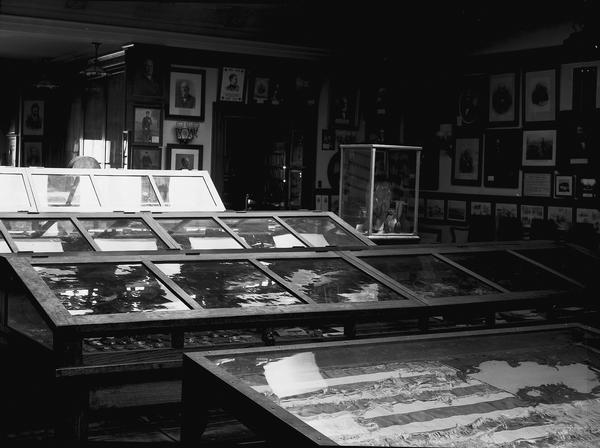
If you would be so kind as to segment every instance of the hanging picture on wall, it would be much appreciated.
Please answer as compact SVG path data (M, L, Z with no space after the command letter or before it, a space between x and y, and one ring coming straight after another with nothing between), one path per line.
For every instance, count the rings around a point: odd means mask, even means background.
M149 145L160 145L162 142L162 112L160 107L152 106L140 106L134 106L134 143L139 143Z
M596 233L600 233L600 210L596 209L584 208L576 208L576 223L591 224L593 227Z
M561 65L560 82L560 110L570 110L583 113L592 112L596 110L600 105L600 61L591 61L563 64Z
M452 173L451 180L453 185L464 185L477 186L481 184L481 139L474 137L460 138L456 137L455 148L452 166Z
M139 51L134 50L126 53L129 59L128 64L133 72L131 78L133 81L133 95L147 97L161 97L163 94L163 79L164 81L162 66L160 63L161 59L160 55L155 52Z
M242 68L227 67L223 67L221 71L220 88L220 92L219 97L220 101L235 102L244 102L245 86L245 78L246 70Z
M20 166L25 167L39 167L43 166L42 151L42 141L27 141L23 143L23 149L21 161Z
M523 175L523 196L551 197L552 189L552 173L524 172Z
M574 177L571 175L555 175L554 197L572 197L574 190Z
M161 158L162 152L161 148L152 146L132 146L131 165L131 169L157 170L161 170Z
M269 97L269 89L270 79L267 77L256 77L254 78L252 99L254 103L262 104L268 101Z
M193 69L173 68L170 74L169 89L169 99L168 118L181 119L196 119L200 121L204 121L205 83L206 71L199 69Z
M550 206L547 208L548 218L546 218L550 221L554 221L556 225L558 230L568 230L571 225L573 221L573 209L569 207L554 206Z
M556 91L556 70L550 69L551 70L534 71L525 73L524 110L524 118L526 122L535 122L554 121L556 117L557 98Z
M427 219L438 220L445 220L445 201L442 199L427 199L426 204L426 209L425 216Z
M522 142L522 130L494 130L485 132L484 167L484 186L494 188L518 188L519 182L519 175L521 162Z
M167 144L167 152L166 157L167 169L176 170L198 170L202 169L203 145L189 145Z
M531 224L534 219L543 220L544 216L544 206L539 205L535 205L521 204L521 222L524 228L530 228Z
M484 75L468 75L462 79L458 94L458 107L457 126L466 128L483 127L487 121L488 85L488 78Z
M518 126L518 92L518 82L516 73L504 73L502 74L494 74L490 76L489 89L489 126Z
M333 115L333 122L336 127L352 129L357 129L359 122L359 99L360 93L359 89L351 86L341 84L334 86Z
M467 210L466 201L456 200L448 200L448 204L447 219L450 221L465 221L466 219Z
M491 202L471 201L471 207L470 212L471 216L478 215L487 216L491 216L492 212L491 211Z
M523 141L522 166L554 166L556 161L556 130L529 130L523 132Z
M592 155L599 149L600 139L600 134L597 124L600 119L600 114L596 112L585 114L570 112L562 112L559 124L558 137L558 144L561 149L557 155L558 158L557 163L564 167L569 167L573 165L585 166L591 163Z
M44 101L40 100L25 100L23 103L23 119L22 134L26 136L31 135L39 136L44 134Z
M516 218L518 214L517 204L513 203L495 203L495 212L496 218Z

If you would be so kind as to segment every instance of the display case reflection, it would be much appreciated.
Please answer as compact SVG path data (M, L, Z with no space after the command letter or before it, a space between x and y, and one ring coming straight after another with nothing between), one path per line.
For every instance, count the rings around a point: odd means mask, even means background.
M301 241L292 234L283 226L273 218L266 217L264 218L223 218L222 221L229 227L252 248L279 248L306 247Z
M93 249L69 218L63 219L3 219L1 220L14 241L18 251L23 252L27 251L34 252L61 252L84 251L90 251Z
M418 187L421 147L371 144L353 144L341 146L340 217L351 225L358 231L373 239L398 238L417 239L418 195Z
M148 226L140 219L117 218L119 219L81 219L80 222L93 239L101 251L117 251L146 250L151 251L167 249L166 244L156 236Z

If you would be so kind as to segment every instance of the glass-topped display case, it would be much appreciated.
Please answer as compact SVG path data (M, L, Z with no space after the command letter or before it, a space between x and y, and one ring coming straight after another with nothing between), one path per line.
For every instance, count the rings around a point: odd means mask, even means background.
M420 157L421 147L373 144L341 145L340 202L339 216L361 233L376 241L383 243L392 240L396 242L418 240L417 228L418 212Z
M600 434L597 430L597 420L600 413L600 331L576 323L437 334L274 347L188 353L184 355L182 442L190 446L198 442L205 428L203 416L214 407L226 409L273 445L308 446L477 447L600 447Z

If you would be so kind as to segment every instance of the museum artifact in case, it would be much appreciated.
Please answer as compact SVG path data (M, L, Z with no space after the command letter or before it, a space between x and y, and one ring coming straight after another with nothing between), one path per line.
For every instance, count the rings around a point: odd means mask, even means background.
M418 216L420 157L421 147L374 144L349 144L340 146L341 155L340 170L340 205L339 216L359 232L380 243L410 241L418 240L417 227Z
M184 355L182 442L191 445L199 439L204 429L203 416L212 407L224 408L271 443L295 446L371 446L536 447L599 446L600 440L597 424L600 414L600 332L596 329L576 324L565 324L372 339L354 341L188 353Z

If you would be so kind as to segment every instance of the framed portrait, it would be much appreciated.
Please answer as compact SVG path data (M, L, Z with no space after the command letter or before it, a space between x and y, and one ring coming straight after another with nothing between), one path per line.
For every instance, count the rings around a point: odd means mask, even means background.
M492 216L492 206L491 202L471 201L470 212L471 216Z
M357 88L341 84L334 87L333 104L333 123L335 127L351 129L357 129L359 122L359 106L360 90Z
M445 200L441 199L426 199L426 205L425 218L433 220L445 220Z
M556 175L554 185L554 196L558 198L561 197L572 197L574 194L574 177L571 175Z
M39 167L43 166L43 146L41 141L24 141L23 144L22 158L21 156L20 166L25 167Z
M488 78L484 75L468 75L463 78L459 87L457 102L458 107L457 126L466 128L473 127L484 127L487 121L488 87Z
M131 153L130 157L132 169L159 170L161 169L162 150L160 147L148 146L133 146L131 149Z
M484 186L494 188L518 188L521 162L522 144L523 139L521 130L506 129L508 130L490 130L485 133L484 156Z
M167 169L176 170L202 170L203 150L203 145L191 145L167 144L166 150L167 150L166 159Z
M522 166L554 166L556 162L556 130L528 130L523 132L523 139Z
M527 172L523 172L523 183L522 188L523 192L523 196L551 197L552 193L552 173Z
M506 127L517 126L519 122L519 100L519 86L517 73L513 72L512 73L492 74L489 80L489 127Z
M134 137L133 144L158 145L162 144L162 111L160 107L156 106L150 106L138 105L134 107Z
M548 217L546 218L550 221L554 221L556 225L558 230L568 230L571 225L573 221L573 209L570 207L552 206L548 206L547 209Z
M193 69L173 68L170 73L169 84L169 95L168 118L181 119L196 119L200 121L204 121L205 106L205 82L206 74L205 70L197 69Z
M22 131L22 135L27 136L40 136L44 134L44 101L40 100L24 100L23 103Z
M557 104L556 73L555 69L535 71L526 72L524 78L524 122L545 122L554 121L556 117Z
M332 141L332 132L328 129L322 129L322 131L321 150L326 151L334 150L334 145Z
M147 97L163 97L163 73L160 55L147 52L134 51L131 54L128 64L133 72L132 76L133 84L132 91L134 96Z
M227 102L244 102L245 98L245 80L246 70L243 68L223 67L221 71L219 94L219 100Z
M467 208L466 201L458 200L448 200L447 203L448 210L447 211L447 219L450 221L459 221L463 222L466 221L467 212Z
M544 220L544 206L540 205L533 205L523 204L520 206L521 214L521 222L524 228L530 228L533 219Z
M455 149L452 164L452 171L451 182L455 185L462 185L477 186L481 184L481 139L477 137L457 137L455 141Z
M516 218L518 215L517 203L495 203L495 212L496 218Z
M270 78L266 77L255 77L254 79L252 93L252 102L259 104L266 103L269 99L269 94Z

